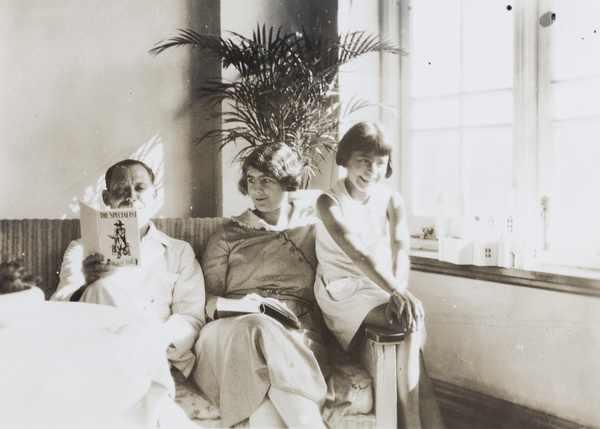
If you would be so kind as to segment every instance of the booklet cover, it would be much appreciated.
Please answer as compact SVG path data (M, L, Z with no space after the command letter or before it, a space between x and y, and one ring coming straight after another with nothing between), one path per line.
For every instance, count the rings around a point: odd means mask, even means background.
M296 315L281 302L277 300L269 298L264 298L252 294L253 298L231 299L221 297L217 298L216 306L215 319L237 316L244 314L252 314L263 313L277 320L286 326L298 329L300 328L300 323Z
M119 266L140 264L140 239L137 213L136 209L113 209L97 210L80 201L80 226L85 258L94 252L104 255L104 262Z

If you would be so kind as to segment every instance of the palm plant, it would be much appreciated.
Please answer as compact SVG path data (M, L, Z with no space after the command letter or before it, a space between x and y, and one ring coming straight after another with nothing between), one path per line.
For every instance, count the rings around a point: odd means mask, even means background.
M337 75L341 66L364 54L376 52L402 53L395 44L380 40L377 36L363 32L350 32L332 39L305 31L289 33L280 28L276 31L263 25L262 29L258 26L250 39L234 32L231 39L200 33L189 29L179 30L175 37L161 41L149 51L153 55L157 55L167 49L184 45L190 45L201 50L208 50L221 60L223 68L234 67L238 74L233 80L214 79L199 90L199 96L203 101L216 104L226 102L228 107L221 112L223 126L209 131L193 141L197 144L206 141L216 144L221 148L230 143L244 143L235 158L241 160L254 146L276 142L283 142L290 146L303 161L303 187L306 188L318 169L318 164L334 151L338 141L338 129L341 121L357 110L378 104L370 101L354 99L344 104L340 102L337 90Z

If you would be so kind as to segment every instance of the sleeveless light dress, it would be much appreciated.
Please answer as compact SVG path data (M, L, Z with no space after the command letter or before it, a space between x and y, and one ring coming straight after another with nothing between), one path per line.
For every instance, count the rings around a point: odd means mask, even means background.
M334 241L320 220L317 224L316 247L318 262L314 293L328 327L344 349L348 349L355 335L367 314L374 308L389 301L389 294L365 276L362 272ZM387 211L392 191L382 185L378 186L366 201L360 202L353 200L341 178L327 193L339 206L349 227L361 240L373 257L391 266L392 261L388 228Z

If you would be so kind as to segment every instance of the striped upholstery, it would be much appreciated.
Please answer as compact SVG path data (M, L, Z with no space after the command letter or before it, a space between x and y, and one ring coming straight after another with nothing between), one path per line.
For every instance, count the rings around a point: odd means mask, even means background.
M64 252L71 240L79 237L79 220L33 219L25 219L23 220L0 220L0 256L3 261L8 259L19 258L23 260L26 270L31 274L39 278L37 283L44 291L48 298L58 286L59 278L59 272Z
M10 220L2 219L0 223L0 260L4 261L8 259L22 258L27 271L39 278L38 284L48 298L56 289L59 282L59 272L65 250L71 241L80 237L79 220L75 219L60 220L56 219L36 219ZM157 219L153 220L157 228L172 237L186 241L191 244L198 258L200 259L210 235L226 220L222 218L189 218L185 219Z
M201 259L204 250L210 237L218 228L222 224L227 220L223 218L198 218L176 219L168 218L170 219L153 219L156 228L173 238L179 239L190 243L198 259Z

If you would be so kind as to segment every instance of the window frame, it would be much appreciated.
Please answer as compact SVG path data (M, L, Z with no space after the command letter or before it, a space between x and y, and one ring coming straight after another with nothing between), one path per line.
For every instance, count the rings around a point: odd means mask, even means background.
M537 12L537 2L535 1L513 6L514 15L515 63L513 74L513 93L517 93L517 82L522 96L513 98L513 151L512 162L523 172L537 171L536 160L537 155L535 141L537 137L537 126L535 120L537 112L536 88L528 86L527 82L537 76L537 64L534 57L531 53L537 51L535 25L531 26L534 32L518 32L524 25L516 25L517 22L535 21ZM400 190L411 210L413 197L411 192L412 186L410 173L412 156L411 149L411 96L410 92L411 76L410 36L412 23L410 17L412 0L400 0L400 34L401 48L410 54L401 57L401 88L400 107L401 111L400 130L401 171ZM536 200L535 191L538 182L529 175L522 175L513 168L512 178L513 186L518 186L520 190L517 202L524 213L535 210L535 204L529 203ZM411 233L418 234L420 227L437 225L435 217L416 214L411 211L409 222L412 227ZM519 78L517 63L523 71ZM423 246L422 241L416 240L417 246ZM521 213L516 213L520 219L525 216ZM528 225L523 225L523 229L530 229Z
M551 0L534 0L513 4L514 22L513 119L513 157L512 181L515 192L515 215L519 220L516 233L525 238L523 263L516 268L482 267L471 265L458 265L451 268L452 264L436 260L437 240L411 239L411 257L413 261L413 269L448 275L457 275L487 280L596 296L600 295L600 271L593 269L563 267L547 264L551 260L542 255L543 246L534 246L543 237L543 200L545 192L541 175L543 171L540 146L545 135L544 122L538 120L539 115L549 115L548 91L538 91L550 81L549 62L549 50L537 49L549 43L550 39L539 30L538 20L541 13L551 9ZM411 149L410 145L411 131L410 91L411 73L410 55L400 57L400 173L399 188L411 210ZM410 53L411 17L411 3L416 0L399 0L399 29L401 48ZM417 216L410 212L408 221L414 238L422 227L436 224L436 218L427 216ZM381 0L379 4L388 4L389 0ZM431 251L424 257L422 250ZM381 86L385 86L384 78Z
M486 267L471 265L458 265L443 261L439 261L432 252L412 250L410 256L411 270L432 274L466 278L481 281L512 285L593 297L600 298L600 272L581 269L571 269L546 266L541 266L534 269L505 268L501 267Z

